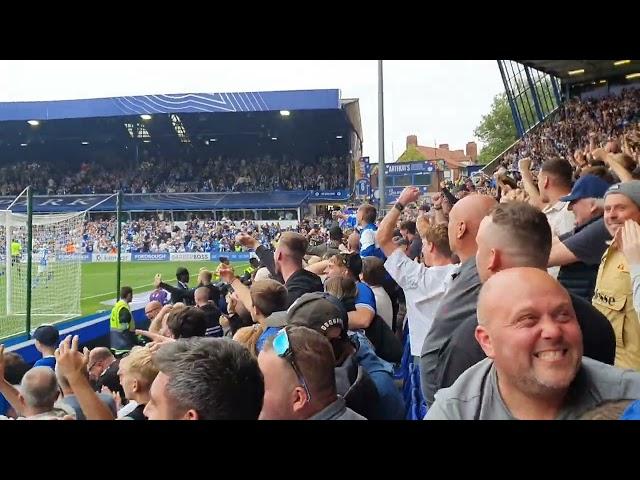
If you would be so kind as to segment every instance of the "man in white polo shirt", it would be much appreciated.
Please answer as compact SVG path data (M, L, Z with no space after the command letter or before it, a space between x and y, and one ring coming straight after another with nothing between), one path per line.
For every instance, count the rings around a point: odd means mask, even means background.
M408 204L416 202L420 196L420 190L414 187L406 187L399 197L397 202L379 225L376 239L378 244L386 256L385 269L404 291L406 299L411 354L415 357L415 364L419 366L419 359L424 341L431 327L437 307L452 281L452 277L459 266L452 264L448 237L447 226L440 224L418 229L422 239L423 265L411 260L406 254L404 249L393 242L393 231L402 211Z

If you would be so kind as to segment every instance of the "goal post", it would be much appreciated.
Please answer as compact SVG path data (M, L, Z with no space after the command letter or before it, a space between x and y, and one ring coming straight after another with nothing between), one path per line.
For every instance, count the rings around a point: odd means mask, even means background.
M32 329L44 323L53 323L80 316L81 280L81 270L82 256L79 251L82 240L86 211L65 213L37 214L32 211L32 192L28 188L5 210L0 210L0 254L2 258L0 276L0 338L21 333L30 333ZM13 210L23 210L26 202L27 213L19 213Z

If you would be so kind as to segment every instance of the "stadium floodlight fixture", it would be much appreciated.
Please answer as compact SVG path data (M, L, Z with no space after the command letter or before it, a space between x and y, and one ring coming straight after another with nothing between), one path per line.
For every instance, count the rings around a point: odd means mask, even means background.
M41 123L37 120L28 120L27 123L32 126L37 126Z
M601 84L607 83L607 80L605 79L601 80L598 82Z
M26 147L27 145L27 143L21 143L20 146L22 147Z
M619 66L623 65L628 64L632 61L630 60L618 60L613 63L614 66Z
M89 142L87 141L82 141L81 144L84 145L89 145Z
M288 110L280 110L280 115L284 117L286 117L290 116L290 111Z
M344 137L341 135L336 135L335 139L336 138L337 139L341 139Z
M273 141L277 141L278 139L278 137L271 137L272 142Z
M585 72L585 69L578 69L576 70L567 71L569 72L567 73L571 76L582 74Z
M152 116L148 114L143 114L139 116L142 118L140 119L145 120L151 120Z
M629 79L640 78L640 72L636 73L633 73L625 76L625 78L629 80Z
M208 141L212 142L216 142L217 140L217 138L212 138Z

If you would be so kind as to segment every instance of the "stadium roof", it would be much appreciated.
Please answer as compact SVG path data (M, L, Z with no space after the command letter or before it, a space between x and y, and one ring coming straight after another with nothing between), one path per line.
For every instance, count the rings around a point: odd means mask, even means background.
M636 60L516 60L519 62L526 65L549 74L560 78L565 82L571 84L598 81L615 77L621 77L628 74L640 72L640 63ZM580 73L581 69L585 71Z
M54 146L57 156L72 159L86 156L93 149L125 148L144 143L155 144L169 155L182 145L190 145L214 154L227 154L250 155L256 152L275 154L283 153L291 155L313 152L317 155L360 155L362 134L358 99L341 99L339 89L317 90L214 93L196 93L134 96L94 99L26 102L0 102L0 147L4 161L27 160L50 157Z
M54 120L59 119L161 114L180 113L225 112L253 112L260 111L340 109L340 91L336 89L322 90L213 93L194 93L132 96L92 99L21 102L0 102L0 121L21 120Z

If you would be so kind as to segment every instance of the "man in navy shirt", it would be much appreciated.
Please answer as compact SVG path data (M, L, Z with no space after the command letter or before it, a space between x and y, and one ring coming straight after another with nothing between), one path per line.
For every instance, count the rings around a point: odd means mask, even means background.
M56 359L55 361L54 353L59 341L59 332L53 325L41 325L34 331L33 336L35 340L35 348L42 354L42 358L35 362L34 367L45 366L55 369Z

